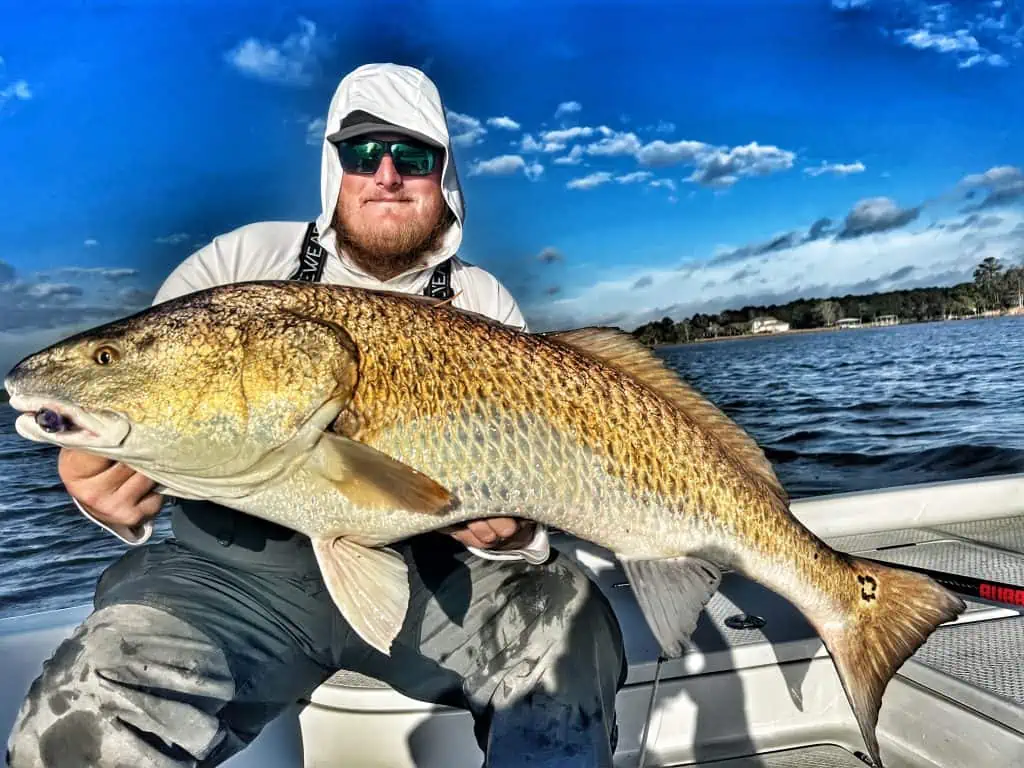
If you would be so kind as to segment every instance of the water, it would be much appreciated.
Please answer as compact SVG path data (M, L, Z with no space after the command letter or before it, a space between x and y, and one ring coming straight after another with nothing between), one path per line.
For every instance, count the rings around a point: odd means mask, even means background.
M1024 472L1024 393L1018 376L1024 355L1024 318L1004 318L732 341L661 349L658 353L756 437L764 447L786 489L795 497L1018 472ZM4 529L0 541L0 617L89 602L98 573L126 549L117 539L82 518L70 503L56 475L56 450L21 439L13 430L13 410L0 405L0 513ZM155 539L168 534L166 517L161 519Z

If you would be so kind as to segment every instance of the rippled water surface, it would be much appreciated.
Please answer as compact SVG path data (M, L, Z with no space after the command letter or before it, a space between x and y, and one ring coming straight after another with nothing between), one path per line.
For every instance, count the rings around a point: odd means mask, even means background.
M1024 318L1004 318L720 342L660 349L658 353L756 437L765 449L783 483L794 497L1024 471L1024 390L1019 372L1024 361ZM0 404L0 589L0 617L88 602L99 571L126 549L118 540L81 518L69 501L56 475L56 450L21 439L13 430L14 411ZM162 520L157 535L167 535L166 520Z

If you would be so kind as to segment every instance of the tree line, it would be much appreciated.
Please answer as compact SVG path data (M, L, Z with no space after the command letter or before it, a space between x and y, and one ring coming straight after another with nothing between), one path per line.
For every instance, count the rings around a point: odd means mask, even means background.
M867 324L885 315L896 315L901 322L922 322L978 315L1020 306L1024 295L1024 266L1006 267L995 257L987 257L975 268L972 281L946 287L929 287L868 294L798 299L782 305L754 306L725 310L717 314L698 313L678 321L668 317L642 325L633 331L633 335L646 344L670 344L717 337L750 334L754 319L769 317L789 324L791 329L812 329L833 326L839 319L852 318Z

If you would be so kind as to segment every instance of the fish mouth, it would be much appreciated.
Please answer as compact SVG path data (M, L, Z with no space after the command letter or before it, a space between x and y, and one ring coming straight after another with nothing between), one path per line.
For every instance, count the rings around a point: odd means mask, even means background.
M130 432L130 423L125 417L111 412L93 413L75 405L50 397L19 395L11 395L9 403L12 408L23 413L15 420L15 430L24 438L38 442L52 443L60 446L87 449L115 449L121 446Z

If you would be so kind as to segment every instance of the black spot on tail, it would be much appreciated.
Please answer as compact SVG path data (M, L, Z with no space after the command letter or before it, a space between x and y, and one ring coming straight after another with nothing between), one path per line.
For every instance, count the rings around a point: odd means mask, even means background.
M877 581L872 575L858 575L857 579L861 586L861 597L864 601L869 602L877 599Z

